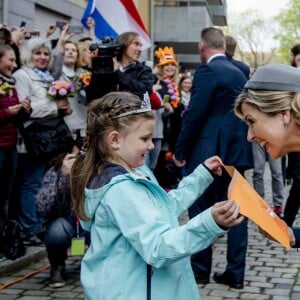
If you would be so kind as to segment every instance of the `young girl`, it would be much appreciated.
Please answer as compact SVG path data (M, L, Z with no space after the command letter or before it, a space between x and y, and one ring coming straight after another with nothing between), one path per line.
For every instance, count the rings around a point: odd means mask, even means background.
M12 73L17 66L16 63L16 59L14 51L9 45L0 45L0 179L0 221L9 218L9 204L11 188L15 174L17 161L17 152L16 148L17 140L17 133L16 120L20 121L27 116L29 116L30 109L31 109L29 100L24 98L20 104L17 94L15 87L14 88L15 81L12 77ZM4 257L0 252L0 260Z
M224 233L224 229L240 223L244 217L239 217L239 207L232 201L221 202L189 221L184 226L179 226L178 218L197 198L213 180L213 173L220 174L221 164L219 157L209 158L191 174L182 180L177 189L166 193L158 184L150 169L144 164L146 153L153 148L151 137L155 122L150 104L147 100L142 101L135 95L125 92L112 92L92 102L88 108L87 135L84 147L79 158L74 163L71 173L71 189L75 210L82 222L83 227L91 232L91 245L84 256L81 269L81 281L84 289L85 299L127 299L146 299L147 291L147 264L152 267L151 286L152 300L199 299L199 293L190 264L189 256L210 245L216 238Z

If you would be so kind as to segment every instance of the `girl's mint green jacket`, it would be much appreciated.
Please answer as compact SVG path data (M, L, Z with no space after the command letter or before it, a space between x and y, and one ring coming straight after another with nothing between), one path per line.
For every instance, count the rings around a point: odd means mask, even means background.
M204 166L200 165L188 176L181 181L178 188L167 193L158 184L154 176L146 165L135 170L140 174L144 174L145 178L129 173L117 174L106 184L98 189L85 189L85 211L91 221L81 222L83 227L91 232L91 244L83 259L81 269L81 280L84 290L85 299L92 300L146 300L147 281L146 270L146 264L151 264L153 272L151 282L152 300L179 300L200 299L200 294L194 278L190 263L190 255L209 246L214 240L224 232L215 222L209 209L190 220L184 225L180 226L178 219L186 210L203 192L214 179Z

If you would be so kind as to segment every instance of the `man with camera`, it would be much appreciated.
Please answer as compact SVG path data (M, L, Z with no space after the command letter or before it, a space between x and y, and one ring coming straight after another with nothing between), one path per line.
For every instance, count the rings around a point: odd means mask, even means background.
M152 90L153 80L151 68L140 62L138 60L140 56L142 47L141 40L138 34L134 32L125 32L118 36L114 42L111 38L104 38L101 44L92 44L90 48L92 51L96 51L96 55L92 61L92 77L91 82L87 89L87 101L89 102L102 96L112 91L129 91L143 99L145 93L150 93Z

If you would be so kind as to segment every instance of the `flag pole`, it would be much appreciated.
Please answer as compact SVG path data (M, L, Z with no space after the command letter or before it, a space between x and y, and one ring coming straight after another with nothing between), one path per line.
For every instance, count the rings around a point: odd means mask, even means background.
M149 60L153 62L154 65L153 57L154 49L154 0L150 0L151 2L151 8L150 25L150 36L151 44L149 56Z

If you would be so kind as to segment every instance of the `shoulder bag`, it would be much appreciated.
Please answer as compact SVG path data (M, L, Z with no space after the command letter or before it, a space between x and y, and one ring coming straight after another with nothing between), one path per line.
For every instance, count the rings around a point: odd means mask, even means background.
M22 127L20 131L23 137L27 152L37 157L46 158L51 158L61 153L68 151L72 142L72 134L69 128L65 122L62 116L57 116L50 118L43 118L35 120L33 123L26 127Z

